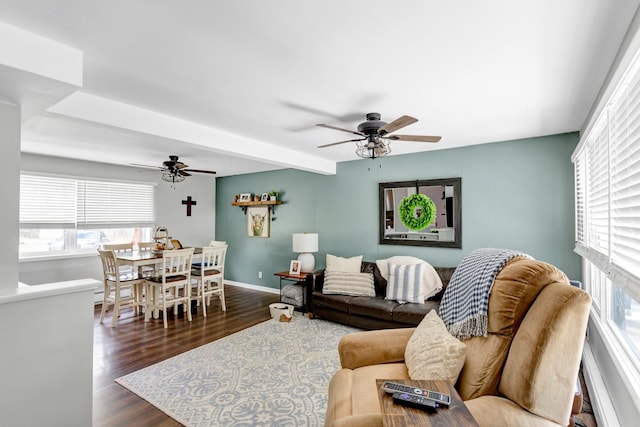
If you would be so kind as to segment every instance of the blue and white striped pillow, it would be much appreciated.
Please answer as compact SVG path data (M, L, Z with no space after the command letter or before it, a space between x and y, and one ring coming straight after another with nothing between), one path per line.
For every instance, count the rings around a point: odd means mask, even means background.
M391 300L395 300L402 303L407 302L424 304L425 297L424 296L422 282L423 268L423 264L397 265L389 262L388 269L388 280L385 299Z

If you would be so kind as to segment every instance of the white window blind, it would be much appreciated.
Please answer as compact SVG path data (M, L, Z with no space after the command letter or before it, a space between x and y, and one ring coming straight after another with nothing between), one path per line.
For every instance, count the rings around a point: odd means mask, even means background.
M79 183L78 188L78 228L103 228L128 226L129 227L153 227L155 220L154 185L125 183L86 180Z
M48 177L28 175L21 175L20 184L20 220L21 228L74 228L76 223L77 187L77 180L53 177Z
M151 184L146 184L90 180L23 174L21 178L20 201L20 228L88 228L153 227L155 220L155 187Z
M606 274L609 279L635 299L640 301L640 61L636 58L611 97L607 106L600 114L592 130L581 142L573 156L576 194L576 251L586 258Z

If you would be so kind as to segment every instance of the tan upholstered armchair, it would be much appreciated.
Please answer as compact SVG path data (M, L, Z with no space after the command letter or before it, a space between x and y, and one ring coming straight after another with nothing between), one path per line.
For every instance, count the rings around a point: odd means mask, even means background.
M488 337L472 337L464 342L467 346L465 362L456 385L456 389L480 426L492 427L509 426L565 426L569 425L576 380L578 374L591 300L587 293L570 285L564 273L550 265L539 261L517 258L506 265L498 274L494 282L489 302ZM404 360L404 350L414 328L359 332L346 336L340 341L339 348L342 369L335 374L329 385L329 397L325 426L369 426L382 425L376 379L410 379Z

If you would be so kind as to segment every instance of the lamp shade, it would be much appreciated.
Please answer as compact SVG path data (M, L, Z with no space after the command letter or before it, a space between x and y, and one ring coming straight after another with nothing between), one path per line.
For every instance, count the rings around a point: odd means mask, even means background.
M309 253L318 251L318 233L293 233L293 252L300 253Z
M300 253L298 259L300 262L300 269L301 273L305 273L312 272L315 267L315 260L312 252L318 252L318 233L293 233L293 252Z

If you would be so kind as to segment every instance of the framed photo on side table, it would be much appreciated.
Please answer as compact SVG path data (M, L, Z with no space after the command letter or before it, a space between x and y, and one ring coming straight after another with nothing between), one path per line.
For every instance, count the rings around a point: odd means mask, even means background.
M299 275L301 274L300 269L300 261L298 260L291 260L290 265L289 275Z

